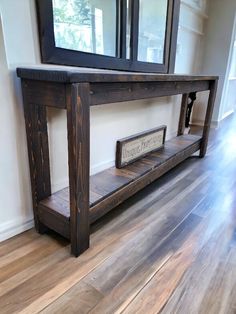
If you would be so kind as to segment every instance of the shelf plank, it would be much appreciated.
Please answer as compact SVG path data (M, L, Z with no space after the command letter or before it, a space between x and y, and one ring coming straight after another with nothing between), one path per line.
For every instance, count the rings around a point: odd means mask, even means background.
M121 169L112 167L90 177L90 220L93 222L108 211L139 190L149 183L150 183L196 151L200 148L201 137L194 135L183 135L166 141L164 148L156 152L151 153L145 157ZM55 226L59 224L62 227L56 231L69 238L69 221L70 217L69 194L69 188L66 188L53 194L49 197L41 201L39 205L39 211L40 219L50 227L55 230Z

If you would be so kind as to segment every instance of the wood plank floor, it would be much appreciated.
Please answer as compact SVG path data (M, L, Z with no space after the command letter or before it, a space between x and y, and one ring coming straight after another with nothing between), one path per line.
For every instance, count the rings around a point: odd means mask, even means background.
M108 214L92 226L91 245L90 249L77 259L70 256L69 242L54 234L46 235L38 235L33 229L0 244L0 313L140 313L184 313L236 313L236 118L231 117L216 131L211 132L209 149L206 158L192 157Z

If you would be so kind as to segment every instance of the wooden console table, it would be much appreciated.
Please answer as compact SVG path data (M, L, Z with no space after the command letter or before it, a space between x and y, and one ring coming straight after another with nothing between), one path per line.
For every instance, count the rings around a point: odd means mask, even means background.
M82 73L75 69L62 67L54 70L47 69L18 68L17 73L22 81L22 86L29 157L35 225L38 232L43 233L48 227L71 240L71 253L77 256L89 247L90 224L132 195L152 182L195 152L200 150L200 157L205 156L218 78L211 76L191 76L104 72ZM178 132L176 137L166 142L163 149L129 165L122 169L111 168L90 177L89 171L90 129L90 106L173 95L182 94L182 100ZM50 178L48 136L46 110L47 106L67 110L68 151L69 171L69 187L52 194ZM210 90L202 136L183 135L188 96L189 92L197 92Z

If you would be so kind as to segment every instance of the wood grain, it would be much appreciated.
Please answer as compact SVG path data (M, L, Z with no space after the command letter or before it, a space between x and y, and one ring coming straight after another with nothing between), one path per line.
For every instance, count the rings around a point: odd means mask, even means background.
M90 177L90 222L93 222L126 199L166 172L166 170L173 167L189 155L200 147L200 138L192 135L184 135L177 138L172 139L166 142L165 147L160 151L154 152L140 160L128 165L122 169L118 169L113 167L103 171ZM41 220L49 227L63 235L64 237L69 238L69 228L70 210L68 189L64 189L55 193L51 196L41 201L39 207L39 215Z
M89 246L89 192L90 146L90 123L89 100L89 86L88 82L83 84L73 84L67 87L67 119L68 141L68 152L69 174L69 188L70 200L69 204L70 212L70 229L71 251L76 257L85 251Z
M184 222L179 224L176 229L165 238L164 241L158 241L153 245L153 249L149 251L146 255L137 260L127 273L114 288L110 290L97 306L94 307L92 313L102 313L106 312L111 313L121 313L127 306L139 293L143 288L155 275L171 257L178 248L182 246L182 244L199 223L200 221L199 217L190 214L190 215ZM149 262L147 264L144 260Z
M45 314L60 313L66 313L70 314L73 313L77 314L90 312L93 307L96 306L103 297L104 296L93 287L85 283L78 284L80 285L75 285L72 289L65 293L62 298L60 298L41 312Z
M69 256L69 243L57 235L46 235L40 236L33 230L0 244L0 275L1 279L0 290L0 299L1 313L38 313L42 310L46 313L136 313L140 312L153 313L234 313L236 306L235 300L236 296L236 216L235 205L236 171L234 138L236 133L234 120L229 119L210 135L210 149L205 159L191 157L125 202L91 226L91 247L77 259Z
M36 230L40 233L42 233L47 229L42 223L39 218L38 211L38 203L43 199L51 195L50 165L49 162L49 153L48 138L47 123L46 108L45 106L36 104L31 101L28 94L28 89L27 84L24 80L22 83L22 88L24 103L24 107L25 123L27 139L28 150L28 154L30 169L32 196L34 217Z
M180 111L180 115L178 127L178 131L177 135L179 136L184 134L185 124L186 115L188 103L189 94L183 94L182 99Z
M202 80L196 81L171 81L147 82L149 83L142 82L138 83L136 82L126 83L125 86L121 83L95 83L91 85L91 106L104 104L113 103L136 100L140 99L144 99L167 96L171 96L180 94L184 93L189 93L193 90L197 92L204 91L209 89L209 81Z
M149 81L147 82L158 81L185 81L214 80L218 78L217 76L204 76L190 75L168 74L162 75L164 74L144 73L126 72L102 70L94 70L88 71L87 68L85 72L81 69L75 67L59 66L51 66L46 68L42 66L37 68L33 67L17 68L17 75L22 78L27 79L34 80L47 81L71 83L88 82L128 82L132 81L141 82Z
M206 152L218 78L206 76L166 75L143 74L98 72L85 73L66 68L60 69L37 69L18 68L17 73L22 79L22 86L31 180L34 215L36 229L40 234L48 230L53 230L71 241L71 253L77 257L89 248L90 234L90 224L94 222L127 199L148 185L200 149L200 157L204 157ZM150 153L141 159L127 166L120 172L112 168L90 177L89 173L90 147L90 106L173 95L184 94L182 101L178 132L179 136L169 141L158 152ZM47 125L47 110L50 106L67 110L68 161L69 171L69 202L67 189L51 195L50 167ZM210 92L202 136L183 135L183 123L186 110L186 105L189 93L210 90L210 91ZM167 14L171 14L171 8L177 5L177 0L175 4L170 1ZM138 8L137 0L133 5L136 13Z

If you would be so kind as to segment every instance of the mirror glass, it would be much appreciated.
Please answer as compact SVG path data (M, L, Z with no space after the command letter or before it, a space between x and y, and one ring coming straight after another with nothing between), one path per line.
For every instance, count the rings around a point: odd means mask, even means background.
M116 14L116 0L53 0L53 19L55 43L56 47L73 50L110 56L116 56L116 35L117 31Z
M163 63L164 61L165 35L167 18L168 0L140 0L139 19L139 24L138 47L138 60L140 61L156 63Z

